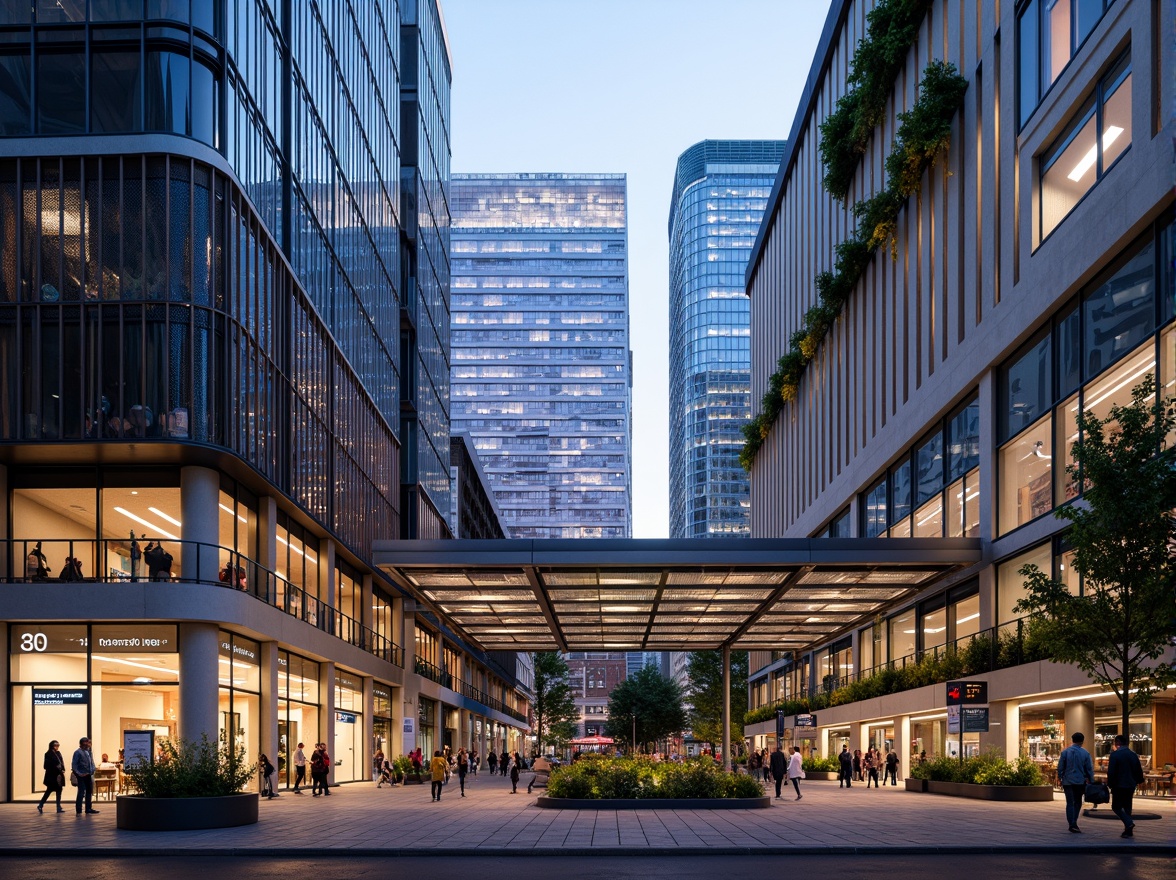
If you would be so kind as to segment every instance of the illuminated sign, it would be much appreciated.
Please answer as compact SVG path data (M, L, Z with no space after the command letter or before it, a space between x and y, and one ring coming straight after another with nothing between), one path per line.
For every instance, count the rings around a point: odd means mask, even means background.
M985 733L989 731L989 707L971 707L965 706L960 708L960 723L963 733Z
M987 682L981 681L949 681L946 686L947 705L982 705L988 703L987 688Z
M356 714L344 712L335 712L335 720L339 723L352 724L356 723L357 718Z
M813 728L817 727L817 716L814 714L797 714L795 718L795 722L794 726L798 728Z

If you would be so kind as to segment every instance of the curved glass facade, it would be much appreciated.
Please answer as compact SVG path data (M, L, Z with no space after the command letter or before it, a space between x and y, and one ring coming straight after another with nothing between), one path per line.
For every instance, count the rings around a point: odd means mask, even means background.
M683 153L678 160L669 224L670 252L670 440L670 537L749 536L749 479L737 459L743 443L741 428L750 417L749 301L744 290L744 271L784 149L784 141L703 141Z

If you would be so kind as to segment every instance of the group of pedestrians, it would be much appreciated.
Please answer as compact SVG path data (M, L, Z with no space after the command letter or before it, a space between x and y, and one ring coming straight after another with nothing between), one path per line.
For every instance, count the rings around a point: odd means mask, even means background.
M842 751L838 755L838 770L839 788L851 788L854 780L865 783L868 789L871 785L876 788L880 787L880 775L884 785L888 780L892 786L897 786L897 775L899 760L897 753L892 748L884 756L879 749L871 747L863 753L860 749L850 752L847 745L843 745Z
M1114 737L1114 748L1107 760L1106 783L1110 791L1111 809L1125 826L1121 838L1133 838L1135 823L1132 815L1134 791L1145 779L1140 758L1129 746L1127 738L1121 734ZM1071 833L1081 833L1078 821L1087 792L1087 786L1094 785L1094 768L1090 753L1083 747L1084 733L1076 732L1071 736L1072 744L1061 752L1057 764L1057 775L1065 796L1068 827Z
M87 737L82 737L70 761L70 781L78 788L75 802L76 814L97 814L100 812L92 807L94 773L97 768L91 748L91 740ZM51 795L55 796L56 812L61 813L66 812L61 803L61 796L66 783L66 765L57 740L52 740L43 758L43 783L45 790L37 807L38 813L43 813L44 806Z
M790 757L785 754L782 744L778 744L775 752L770 753L764 772L765 782L769 775L775 780L775 798L780 800L783 781L787 778L792 784L796 794L796 801L802 800L799 783L805 775L802 766L802 758L799 747L794 747ZM761 752L759 756L759 762L763 764L764 756Z

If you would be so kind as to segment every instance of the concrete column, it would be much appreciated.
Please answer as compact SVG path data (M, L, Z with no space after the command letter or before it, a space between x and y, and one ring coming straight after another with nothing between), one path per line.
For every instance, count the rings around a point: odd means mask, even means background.
M277 503L275 498L268 496L262 496L258 501L257 544L258 561L261 566L276 573L278 556L277 527Z
M911 731L910 715L904 715L895 719L895 736L894 749L899 759L899 774L904 777L909 775Z
M725 644L722 649L722 745L723 755L722 764L724 768L728 769L732 768L731 743L731 701L730 697L731 681L731 650L729 645Z
M862 648L860 634L860 629L855 629L850 633L851 643L851 664L853 665L851 673L851 680L856 680L865 666L861 656ZM841 670L834 670L834 674L841 678Z
M179 625L180 651L179 698L179 735L184 739L198 741L205 735L214 743L218 741L219 629L215 623L184 623Z
M860 749L864 752L867 747L865 744L868 736L868 728L863 724L859 722L852 722L849 726L849 747L851 752L856 749Z
M997 428L995 416L997 409L997 393L994 370L984 371L979 380L978 397L980 408L979 441L979 467L980 485L979 536L984 547L989 548L997 532L997 511L995 503L998 491L996 481L998 470L997 463L998 455L996 437ZM982 607L981 615L982 627L984 618ZM983 607L983 588L982 584L981 601Z
M1085 740L1081 746L1093 755L1094 743L1094 716L1093 703L1084 701L1067 702L1064 707L1065 735L1065 740L1067 744L1074 733L1080 732L1084 734Z
M10 727L9 718L9 699L2 699L0 703L0 755L8 756L10 747L9 736ZM11 767L10 761L4 759L0 764L0 792L8 792L10 783ZM11 681L10 653L7 649L0 653L0 670L6 683ZM0 623L0 638L5 646L10 644L10 626L5 623ZM7 511L7 503L1 506ZM7 471L0 466L0 471ZM36 753L34 743L34 758Z
M181 504L183 524L181 528L181 537L184 542L198 542L201 546L185 545L182 557L181 578L187 581L217 582L222 563L219 548L219 502L220 478L217 471L205 467L187 466L181 468ZM216 728L214 724L213 735L215 739Z
M327 750L332 759L332 765L327 779L332 786L335 782L333 771L334 761L338 759L335 753L335 689L336 681L335 664L329 661L320 664L320 702L322 709L320 716L320 741L325 742L327 746Z
M279 750L278 727L279 717L277 705L278 701L280 668L278 660L278 643L274 641L260 642L260 654L259 658L261 691L260 698L260 726L259 745L260 751L267 755L277 768Z
M372 677L365 676L362 680L363 731L361 735L364 749L364 759L367 763L369 778L372 774L372 760L375 752L374 739L374 681Z

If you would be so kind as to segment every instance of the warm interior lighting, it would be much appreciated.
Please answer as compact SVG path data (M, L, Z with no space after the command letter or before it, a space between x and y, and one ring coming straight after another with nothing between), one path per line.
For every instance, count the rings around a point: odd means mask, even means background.
M99 661L114 663L150 670L154 672L163 672L178 677L179 673L178 670L174 670L159 666L151 665L123 659L94 654L92 658Z
M1097 145L1091 147L1087 154L1078 162L1068 176L1071 181L1078 182L1095 164L1097 157ZM1104 134L1102 147L1104 151L1125 131L1122 127L1112 125L1108 127Z
M160 510L154 507L149 507L148 510L178 527L182 527L182 522L174 518Z
M222 503L218 505L222 510L231 515L234 515L234 511ZM247 519L239 514L235 514L240 522L247 523Z
M176 541L180 540L180 538L164 530L156 524L140 517L121 507L117 506L113 510L122 514L130 519L139 523L162 536Z

